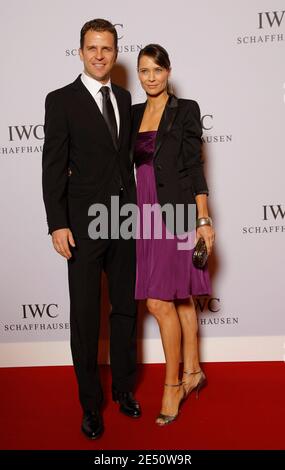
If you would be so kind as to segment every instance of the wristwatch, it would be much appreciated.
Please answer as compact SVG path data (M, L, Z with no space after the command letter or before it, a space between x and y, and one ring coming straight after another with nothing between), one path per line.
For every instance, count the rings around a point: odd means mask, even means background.
M213 224L211 217L200 217L202 218L198 218L196 223L196 227L205 226L203 225L208 225L212 226Z

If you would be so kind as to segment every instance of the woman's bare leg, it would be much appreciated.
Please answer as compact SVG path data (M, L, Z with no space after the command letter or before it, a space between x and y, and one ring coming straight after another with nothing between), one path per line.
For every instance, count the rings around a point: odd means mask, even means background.
M198 343L198 327L197 316L193 298L191 297L187 299L182 299L175 301L176 308L180 320L182 331L183 362L183 371L194 372L200 371ZM200 378L200 374L189 375L185 374L183 375L184 387L187 393L198 384Z
M174 303L170 301L165 301L154 299L147 299L147 307L150 313L155 316L159 326L166 362L166 366L165 383L171 385L177 385L179 382L179 368L181 344L181 327L178 315ZM177 414L180 402L183 395L183 387L171 387L165 386L163 394L161 412L163 414L173 416Z

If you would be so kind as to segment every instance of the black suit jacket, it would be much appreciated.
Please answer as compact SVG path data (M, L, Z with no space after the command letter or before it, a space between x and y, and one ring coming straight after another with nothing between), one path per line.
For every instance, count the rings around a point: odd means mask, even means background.
M179 99L171 95L168 100L160 122L156 138L153 164L155 175L158 201L161 206L169 203L173 205L180 204L184 204L185 230L188 226L187 207L188 204L195 204L195 196L198 194L208 194L208 189L203 170L203 162L201 156L202 139L201 141L202 132L199 104L193 100ZM131 159L133 160L135 156L134 152L136 140L147 102L132 106L132 134Z
M43 150L43 194L47 215L49 233L60 228L70 227L74 233L84 237L88 235L88 225L91 220L88 216L88 207L94 203L105 203L109 208L111 195L118 195L121 187L130 195L130 199L133 203L134 185L134 179L129 155L130 121L131 98L129 92L113 84L112 89L116 97L120 116L120 129L117 149L115 146L103 117L94 99L82 82L79 76L74 82L62 88L49 93L46 98L45 131L45 140Z

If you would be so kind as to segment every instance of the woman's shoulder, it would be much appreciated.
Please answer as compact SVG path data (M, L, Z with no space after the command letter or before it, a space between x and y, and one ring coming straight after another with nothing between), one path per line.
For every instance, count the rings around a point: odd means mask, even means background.
M178 107L178 111L180 115L184 118L184 116L187 120L190 116L191 118L196 117L199 119L201 114L200 109L198 102L192 99L177 98Z
M145 107L145 102L141 102L143 103L133 104L131 107L131 114L133 119L139 118L138 117L143 111L144 105Z
M132 107L131 107L133 111L135 111L141 109L144 105L145 107L145 102L140 102L142 103L132 104Z
M197 101L192 99L177 98L179 99L177 99L179 107L180 107L184 109L199 109L199 105Z

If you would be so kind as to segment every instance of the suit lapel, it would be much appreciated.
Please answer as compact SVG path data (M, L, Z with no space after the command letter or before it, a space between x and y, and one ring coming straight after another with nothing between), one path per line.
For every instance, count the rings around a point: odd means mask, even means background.
M88 111L87 115L88 119L93 117L95 123L101 122L102 133L104 131L106 141L110 143L110 145L115 147L117 151L118 149L114 143L104 118L96 102L91 94L82 82L80 74L73 84L73 89L78 93L80 97L87 109L89 109L90 115ZM121 123L122 125L121 113L120 115L120 135L121 133ZM118 107L120 111L120 106L118 102ZM117 100L117 95L115 95L115 96Z
M137 137L142 120L144 112L146 106L146 102L140 105L140 106L136 108L136 110L133 115L132 124L131 146L130 155L131 162L133 162L135 145Z
M168 100L161 118L158 130L156 137L155 149L154 154L154 159L156 158L163 143L167 135L170 131L174 122L178 109L178 100L175 96L171 95Z
M119 150L121 146L124 127L125 121L123 112L124 108L124 101L122 98L122 96L118 89L112 83L112 90L116 98L118 109L119 110L120 122L119 130L118 141L117 150Z
M177 114L178 108L178 100L175 96L171 95L168 100L163 113L160 121L156 138L154 154L154 159L156 158L163 143L167 135L171 129ZM133 126L131 148L131 161L133 161L135 144L137 136L143 117L147 102L141 104L141 106L137 108L135 113L133 117Z

